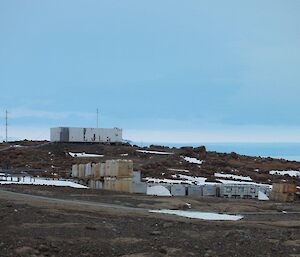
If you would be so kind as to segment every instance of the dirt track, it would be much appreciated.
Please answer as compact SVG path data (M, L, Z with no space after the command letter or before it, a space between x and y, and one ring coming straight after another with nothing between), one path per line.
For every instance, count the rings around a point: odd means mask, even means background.
M211 222L160 214L149 214L145 209L168 208L175 208L188 200L184 198L162 198L111 193L106 191L84 190L66 188L19 186L8 186L0 188L25 193L24 195L0 191L0 219L1 223L0 238L0 257L13 256L300 256L300 225L299 204L293 205L284 205L273 203L264 204L254 201L228 201L222 202L215 199L191 199L193 209L209 211L227 208L229 212L241 212L248 213L242 221L234 222ZM44 197L33 197L27 194L39 195ZM288 211L287 215L282 213L283 209Z

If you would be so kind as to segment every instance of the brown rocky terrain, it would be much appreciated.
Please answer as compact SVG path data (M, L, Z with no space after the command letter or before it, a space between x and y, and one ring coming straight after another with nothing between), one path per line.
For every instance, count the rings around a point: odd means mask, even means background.
M79 189L58 187L36 186L9 185L0 187L0 257L47 257L74 256L83 257L116 256L128 257L187 256L223 257L234 256L295 257L300 255L300 214L299 204L264 202L249 200L206 198L197 199L182 197L159 197L129 194L124 194L102 190ZM170 208L176 208L189 200L193 210L238 213L245 217L239 221L209 221L187 218L171 215L149 213L147 209Z
M170 169L182 169L189 170L188 175L199 176L204 176L213 181L215 180L214 173L219 172L229 173L239 175L249 176L255 181L268 183L284 181L300 184L300 178L285 176L279 176L269 175L269 170L300 170L300 162L290 161L279 159L246 156L235 153L228 154L206 151L205 146L193 147L172 148L153 145L145 148L141 148L127 144L111 145L83 143L52 143L45 141L19 141L17 142L12 142L8 145L4 143L0 144L0 167L5 168L9 168L14 171L20 172L21 171L44 176L52 176L69 177L72 164L104 161L110 159L126 158L134 161L134 168L141 171L143 177L151 176L167 178L178 172L168 170ZM79 152L94 153L104 155L104 157L99 158L73 158L67 152ZM162 155L137 152L138 149L173 152L173 155ZM204 160L203 164L199 165L190 163L184 160L182 156L194 157L200 160Z

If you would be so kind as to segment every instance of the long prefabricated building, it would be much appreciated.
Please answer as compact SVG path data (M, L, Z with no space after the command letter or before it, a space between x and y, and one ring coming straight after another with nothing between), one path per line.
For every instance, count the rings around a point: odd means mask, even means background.
M89 128L67 127L57 127L50 129L50 138L51 142L110 142L122 142L122 129L116 128Z

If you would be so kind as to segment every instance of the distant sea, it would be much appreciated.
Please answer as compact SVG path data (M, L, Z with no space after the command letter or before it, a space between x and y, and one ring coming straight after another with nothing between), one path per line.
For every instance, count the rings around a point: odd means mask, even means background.
M195 144L188 143L184 144L184 143L180 144L176 143L140 143L134 142L134 144L141 146L147 146L152 144L173 147L191 146L196 147L202 145L204 145L208 151L213 151L225 153L235 152L239 154L252 156L256 156L277 158L281 158L294 161L300 161L300 143L193 143Z

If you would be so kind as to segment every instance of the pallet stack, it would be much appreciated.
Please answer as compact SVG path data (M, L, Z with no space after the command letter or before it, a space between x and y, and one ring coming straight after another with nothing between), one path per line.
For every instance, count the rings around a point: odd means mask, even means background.
M296 193L297 189L295 184L279 183L275 183L277 184L273 184L273 186L272 190L270 194L270 200L284 202L291 202L295 201Z

